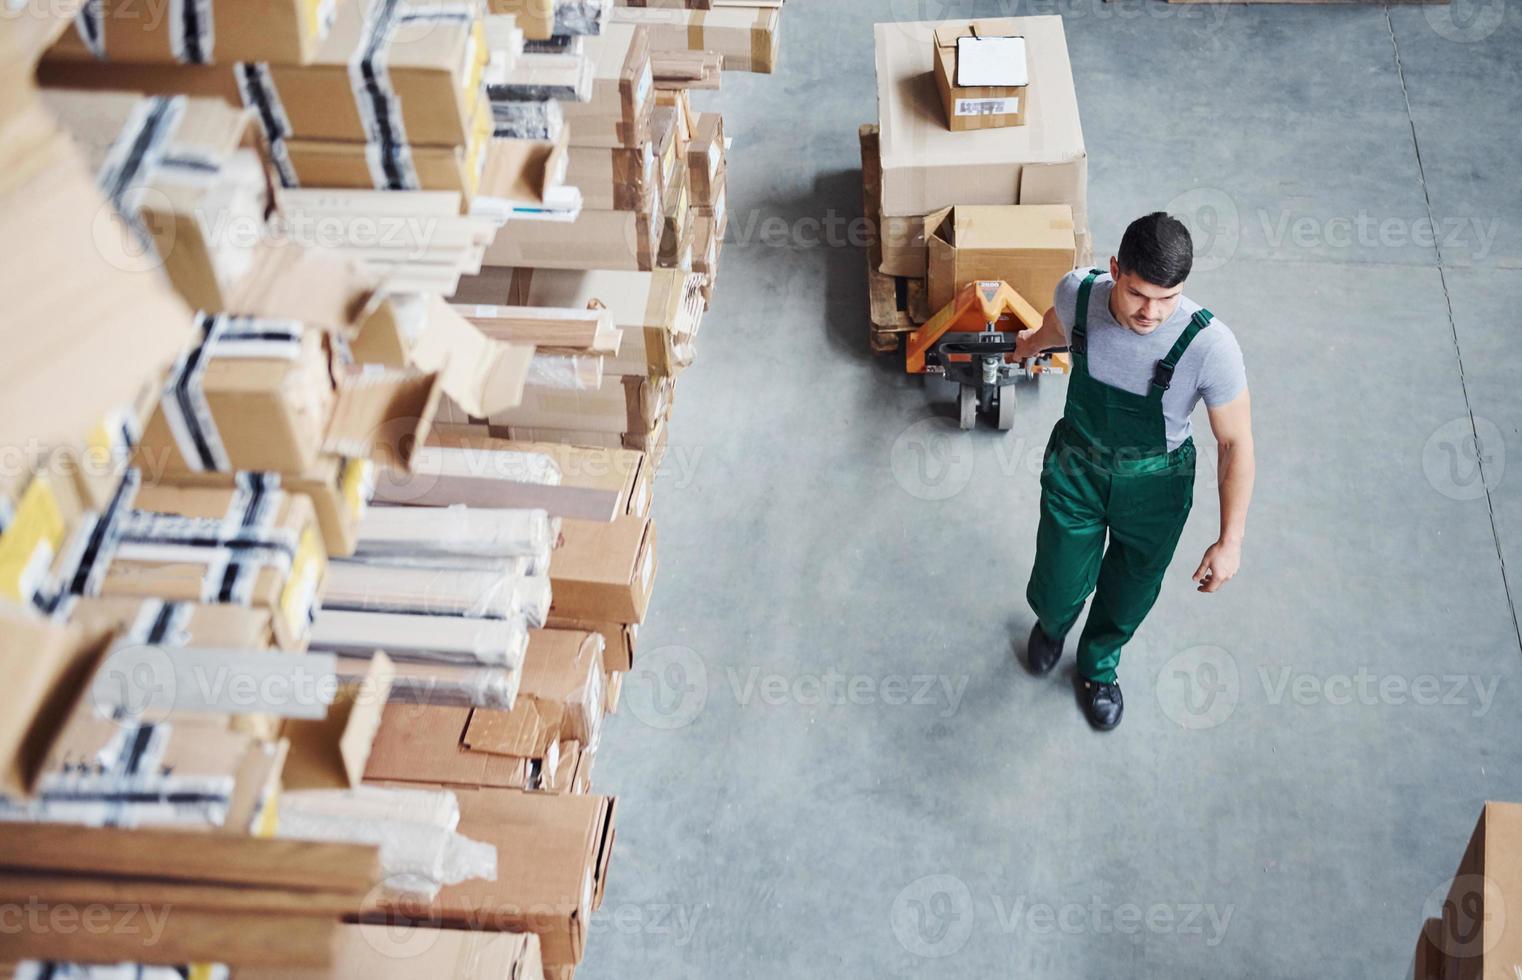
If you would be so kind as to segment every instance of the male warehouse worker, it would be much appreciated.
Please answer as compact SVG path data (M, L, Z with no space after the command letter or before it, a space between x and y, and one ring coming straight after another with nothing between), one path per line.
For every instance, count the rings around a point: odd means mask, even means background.
M1189 415L1203 397L1219 450L1220 533L1191 576L1201 592L1216 593L1238 570L1254 472L1249 396L1241 351L1230 329L1181 293L1192 264L1192 242L1186 227L1162 211L1135 220L1127 229L1108 273L1080 269L1064 277L1040 328L1020 336L1016 353L1023 358L1052 347L1069 346L1072 365L1064 414L1053 430L1045 453L1036 555L1026 597L1037 618L1026 647L1029 667L1036 675L1048 673L1060 659L1065 639L1091 593L1095 596L1077 646L1081 700L1090 723L1102 731L1114 728L1122 718L1123 702L1116 672L1122 649L1154 605L1192 504L1196 462Z

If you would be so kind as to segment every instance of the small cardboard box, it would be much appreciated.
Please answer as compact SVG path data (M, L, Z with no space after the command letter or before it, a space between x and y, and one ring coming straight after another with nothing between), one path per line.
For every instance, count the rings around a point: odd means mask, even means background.
M235 980L331 980L338 977L362 977L368 980L415 980L419 977L481 977L530 979L541 977L542 963L538 937L532 934L431 928L423 926L396 931L379 924L346 924L338 927L332 965L326 968L237 966Z
M671 395L671 379L637 376L614 376L606 378L600 389L583 391L534 387L524 388L524 398L520 406L488 416L490 425L537 428L576 428L610 433L647 432L664 417Z
M1024 125L1029 78L1024 35L1010 35L1008 25L992 20L947 23L936 28L934 34L936 83L945 109L948 128L955 132ZM991 49L980 62L997 62L992 71L986 71L981 63L976 67L998 83L972 83L969 73L979 46ZM959 52L966 52L965 64L959 62ZM991 55L997 45L997 56Z
M690 175L692 196L695 204L712 206L717 192L721 189L726 163L724 139L723 118L719 112L705 112L698 116L692 138L687 147L687 163Z
M603 659L604 669L610 673L623 672L632 668L639 628L639 624L630 624L586 621L559 617L552 613L547 622L547 628L557 630L574 630L597 633L604 638Z
M774 73L778 59L780 39L780 10L774 7L736 7L702 10L628 7L616 7L614 13L614 21L645 26L650 30L650 44L654 50L692 51L711 51L723 55L723 70L762 73Z
M530 758L544 758L551 746L568 739L595 746L599 742L604 708L603 637L597 633L547 629L530 630L517 701L510 711L475 708L462 740L465 747L475 752Z
M1441 980L1512 980L1522 959L1522 932L1510 911L1522 906L1522 803L1486 802L1443 905L1440 925L1435 936L1427 935L1435 943L1441 964Z
M648 271L654 268L661 237L663 207L659 186L651 186L640 209L631 211L583 209L573 222L551 221L513 222L501 229L485 252L485 265L498 267L523 266L548 269L610 269L632 271Z
M1010 205L1006 206L955 206L927 216L928 262L927 288L931 312L938 311L951 302L957 291L970 282L981 280L1003 280L1040 312L1050 307L1057 282L1075 267L1076 249L1072 211L1067 205Z
M558 618L613 623L640 623L644 620L657 569L655 525L647 518L624 516L609 523L571 520L562 522L562 545L552 553L550 571L552 586L551 615Z

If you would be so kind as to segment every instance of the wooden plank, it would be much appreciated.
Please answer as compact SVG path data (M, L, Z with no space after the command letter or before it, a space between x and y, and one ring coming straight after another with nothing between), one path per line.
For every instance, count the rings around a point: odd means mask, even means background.
M344 893L330 893L208 884L148 881L133 879L38 874L0 875L0 903L20 906L30 901L48 905L128 904L137 903L153 907L194 909L242 914L250 913L324 917L336 921L344 915L354 912L365 893L361 890Z
M249 914L226 914L182 907L158 909L137 902L116 906L91 903L83 905L30 906L43 922L73 922L77 928L0 929L0 963L31 959L72 962L131 962L174 966L195 962L216 962L234 965L326 967L331 961L332 943L340 924L336 918ZM103 910L106 928L86 927L87 923L101 923Z
M614 323L611 312L605 308L595 309L554 308L468 304L453 304L455 310L493 339L542 347L616 354L620 347L622 332Z
M193 832L150 829L87 828L61 825L12 823L0 835L0 869L21 872L68 873L183 881L221 882L311 891L364 891L379 877L377 849L371 846L238 837Z

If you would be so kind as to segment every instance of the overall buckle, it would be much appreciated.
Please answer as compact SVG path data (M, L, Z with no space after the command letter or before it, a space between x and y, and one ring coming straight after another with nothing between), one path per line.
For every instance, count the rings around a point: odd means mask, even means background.
M1153 380L1153 384L1164 390L1170 389L1171 381L1174 374L1175 366L1167 364L1160 360L1156 365Z

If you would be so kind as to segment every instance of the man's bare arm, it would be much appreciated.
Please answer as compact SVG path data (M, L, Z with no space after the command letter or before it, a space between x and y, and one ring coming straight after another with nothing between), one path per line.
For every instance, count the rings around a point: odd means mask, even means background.
M1218 540L1208 548L1193 577L1201 592L1214 593L1234 576L1239 568L1247 515L1255 477L1255 461L1251 426L1250 393L1245 389L1239 396L1226 404L1208 410L1210 424L1218 444L1218 458L1220 529Z

